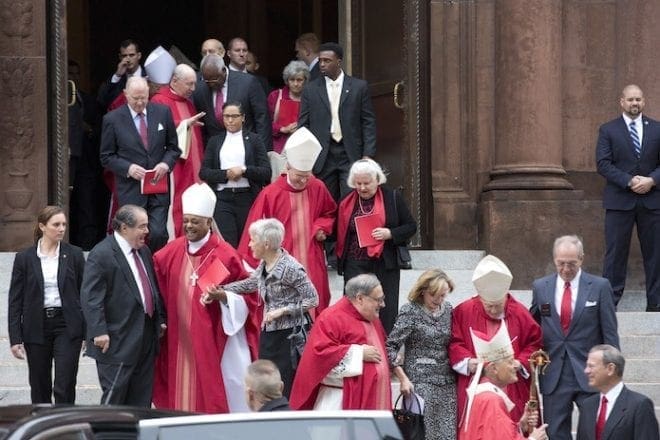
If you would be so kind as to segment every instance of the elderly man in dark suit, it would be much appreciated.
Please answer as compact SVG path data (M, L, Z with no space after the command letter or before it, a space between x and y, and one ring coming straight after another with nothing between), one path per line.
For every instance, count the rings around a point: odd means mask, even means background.
M534 281L531 313L542 327L544 347L552 361L541 379L544 407L544 418L548 425L548 437L554 440L571 440L571 420L574 402L581 408L585 400L596 391L590 387L582 371L590 348L603 343L619 347L617 322L610 284L606 279L586 273L580 269L584 258L583 244L576 235L557 237L553 249L553 258L557 273Z
M602 275L610 281L615 295L615 305L619 302L624 290L632 229L636 225L644 264L646 283L647 311L660 312L660 191L656 184L660 178L660 123L641 114L645 104L642 91L637 85L628 85L623 89L620 104L623 110L623 115L600 127L596 150L597 170L607 180L603 196L603 205L605 209L605 236L606 250Z
M168 107L147 102L149 90L145 78L130 77L124 92L128 103L104 116L100 152L101 164L114 173L115 190L117 194L119 205L132 204L145 208L149 217L149 247L154 252L164 246L168 241L167 218L170 199L169 191L157 194L142 194L140 182L149 170L155 170L154 180L167 179L180 154L172 113Z
M81 291L81 304L87 325L87 354L96 360L99 379L103 391L102 403L150 407L152 397L154 362L158 347L158 339L165 327L165 317L153 267L152 255L145 243L145 238L149 231L147 213L143 208L133 205L125 205L118 210L112 222L114 233L95 246L90 253L86 262Z
M343 50L341 46L335 43L325 43L320 46L319 61L321 77L309 83L303 90L298 125L306 127L311 131L321 144L322 150L314 166L313 173L325 183L336 202L351 191L346 182L351 164L361 158L373 158L376 153L376 132L375 115L366 81L346 75L342 68Z
M588 378L589 384L600 392L585 400L580 412L577 433L577 440L656 440L660 438L658 423L654 409L654 404L648 397L627 388L622 381L625 363L625 359L619 350L609 345L604 344L595 346L590 350L584 372Z
M228 102L240 102L245 118L244 130L257 133L267 151L272 150L271 129L271 123L268 113L266 95L257 80L252 75L237 71L230 71L226 67L222 58L214 54L209 54L202 59L200 66L202 78L198 83L193 94L193 101L197 109L206 113L202 120L204 124L203 132L206 143L213 136L226 133L222 116L222 106Z

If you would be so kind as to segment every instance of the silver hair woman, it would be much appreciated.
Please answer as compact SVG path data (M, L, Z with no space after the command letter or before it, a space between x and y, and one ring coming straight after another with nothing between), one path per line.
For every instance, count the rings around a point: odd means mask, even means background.
M210 298L224 301L224 290L240 294L248 294L256 290L264 302L265 308L259 347L259 358L272 360L280 371L284 385L283 394L288 398L295 372L292 364L288 336L292 333L292 329L302 323L308 327L311 323L304 312L318 305L318 295L303 266L285 250L281 246L285 231L282 223L273 217L256 221L250 225L248 230L250 237L249 247L255 259L261 260L259 265L249 278L228 284L217 290Z
M280 154L288 138L297 128L297 120L301 97L304 86L308 83L310 76L309 67L302 61L295 60L288 63L283 72L284 87L273 91L268 96L268 106L272 123L273 151Z
M389 333L392 329L397 315L400 277L396 248L400 245L405 245L415 232L417 227L415 222L400 191L396 191L384 186L387 180L385 174L379 164L371 159L362 159L355 162L351 167L347 181L348 186L354 189L341 202L338 209L336 250L338 261L338 271L343 274L345 283L354 276L365 273L373 273L378 277L384 289L386 306L380 311L380 318L385 329Z

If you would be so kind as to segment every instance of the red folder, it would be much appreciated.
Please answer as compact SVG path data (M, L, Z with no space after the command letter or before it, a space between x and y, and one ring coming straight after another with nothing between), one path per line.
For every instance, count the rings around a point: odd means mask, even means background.
M140 186L142 194L163 194L168 192L168 180L166 175L160 178L160 180L155 180L156 171L152 169L153 170L147 170L144 177L141 181Z
M214 287L221 284L228 276L229 272L225 265L218 259L214 259L208 266L197 282L202 292L205 293L208 287Z
M378 244L379 240L375 239L372 235L374 229L382 226L379 222L378 216L375 214L367 214L369 215L355 216L355 223L359 246L362 248Z
M300 105L300 101L287 100L281 99L280 104L277 121L281 126L285 126L297 121L299 112Z

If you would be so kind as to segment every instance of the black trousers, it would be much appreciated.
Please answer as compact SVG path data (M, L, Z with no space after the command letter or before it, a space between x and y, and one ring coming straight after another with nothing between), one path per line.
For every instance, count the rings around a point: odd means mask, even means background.
M247 191L239 192L231 192L230 188L220 191L216 191L217 199L214 214L214 218L217 224L219 230L225 240L235 248L237 248L244 229L246 220L255 198L249 188L246 188Z
M634 224L636 226L642 254L646 281L647 308L651 309L660 306L660 210L651 210L638 203L634 210L606 210L605 219L605 234L606 252L603 267L603 276L609 280L613 288L615 305L621 299L625 285L631 237Z
M56 403L75 403L75 390L82 339L70 339L66 332L66 324L61 311L49 318L44 315L44 344L24 343L28 366L32 403L52 403L53 395ZM55 364L55 378L53 383L52 374L53 360Z
M346 196L351 190L347 183L348 174L352 164L347 154L343 143L338 143L331 139L327 156L323 167L316 177L322 180L331 194L334 200L338 202Z
M148 244L150 250L154 253L166 245L168 241L167 221L169 205L161 205L154 195L149 195L146 209L148 216L148 224L149 232L147 244Z
M108 404L150 407L154 380L154 364L156 352L154 322L146 314L142 340L142 345L138 362L132 365L103 363L97 361L97 368L100 384L103 392L100 404Z
M360 260L352 260L348 259L343 261L343 267L344 285L352 278L361 274L371 273L376 275L382 286L385 296L385 307L381 308L379 315L382 324L387 334L391 332L398 314L399 302L400 270L397 268L392 270L388 270L383 259Z

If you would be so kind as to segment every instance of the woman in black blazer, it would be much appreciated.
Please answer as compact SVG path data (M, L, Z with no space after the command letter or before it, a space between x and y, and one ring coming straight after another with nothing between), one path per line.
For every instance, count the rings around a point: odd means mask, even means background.
M236 248L241 237L249 211L259 191L270 182L271 172L269 160L262 141L256 133L244 133L242 129L245 117L240 103L231 101L223 105L222 116L226 132L211 138L207 144L199 176L215 190L217 198L214 217L220 232L226 241Z
M338 210L336 251L338 260L338 272L343 274L345 283L354 276L366 273L374 273L381 283L385 296L385 305L380 311L380 319L387 333L391 332L398 313L400 274L396 246L405 245L417 230L417 225L408 208L400 191L393 190L383 185L387 179L379 164L370 159L362 159L355 162L350 169L347 183L350 188L355 188L340 203ZM365 221L363 243L358 240L356 217L364 217L357 222Z
M62 241L66 230L67 220L63 210L55 206L47 206L39 212L35 229L35 245L16 254L9 291L8 329L12 354L19 359L27 359L32 403L52 403L53 394L56 403L74 403L78 364L84 333L84 322L79 299L85 261L81 249ZM53 382L51 371L54 359L55 365L55 377Z

